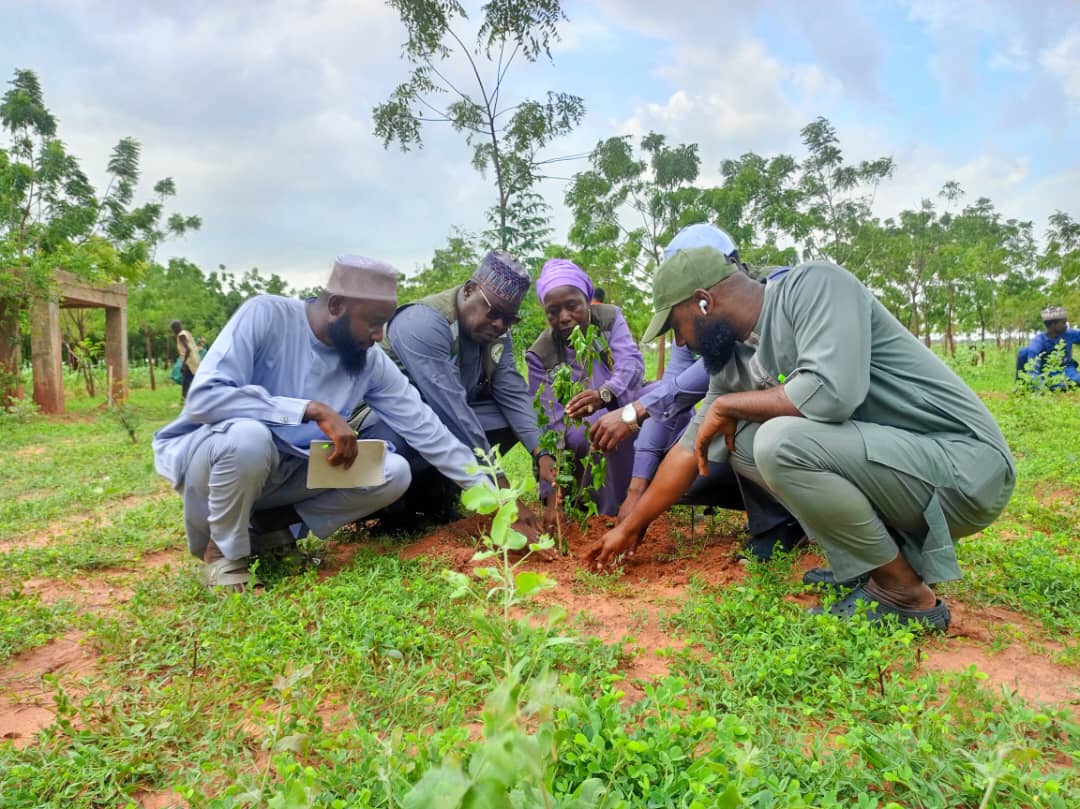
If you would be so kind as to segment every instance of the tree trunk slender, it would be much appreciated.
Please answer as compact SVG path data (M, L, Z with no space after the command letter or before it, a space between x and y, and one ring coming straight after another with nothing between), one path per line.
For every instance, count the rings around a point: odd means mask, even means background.
M17 300L0 298L0 410L5 410L9 402L23 397L23 386L21 376L21 337L19 324Z

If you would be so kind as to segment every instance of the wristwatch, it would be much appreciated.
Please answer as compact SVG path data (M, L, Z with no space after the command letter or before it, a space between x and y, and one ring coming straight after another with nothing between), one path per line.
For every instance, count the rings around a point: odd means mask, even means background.
M601 386L598 391L603 407L610 407L614 398L611 390Z
M632 402L623 407L621 411L621 419L633 433L639 432L640 428L637 417L637 412Z

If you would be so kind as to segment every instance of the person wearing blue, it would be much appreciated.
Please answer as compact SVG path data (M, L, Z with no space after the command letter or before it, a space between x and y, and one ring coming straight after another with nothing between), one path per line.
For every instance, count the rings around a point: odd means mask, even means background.
M620 523L630 514L648 487L664 456L678 440L693 415L693 408L706 396L709 386L709 375L702 360L685 345L674 345L662 378L659 382L646 388L634 402L616 412L604 415L592 429L594 447L610 453L641 429L636 441L631 481L618 515ZM745 551L759 561L769 560L777 547L788 552L805 539L805 533L797 520L758 484L736 475L729 462L710 463L707 475L700 476L685 493L679 503L746 511L750 534ZM665 259L683 250L698 247L711 247L719 250L745 272L747 268L740 260L736 244L725 231L705 222L684 227L664 250ZM753 347L739 345L746 362L753 353Z
M397 271L380 261L345 255L335 261L326 288L319 297L305 301L270 295L258 295L243 304L215 340L197 371L181 416L154 434L153 447L156 469L182 494L189 551L207 563L206 580L211 587L241 587L249 581L249 558L293 539L293 532L281 530L300 522L320 538L389 504L403 495L411 479L408 461L393 452L386 453L382 484L366 488L307 489L308 449L312 440L328 439L334 443L329 462L349 468L358 455L357 438L345 417L360 398L427 460L463 488L483 481L465 470L474 462L472 452L453 436L377 344L396 305Z
M468 447L488 452L495 445L504 453L520 442L536 461L541 480L554 481L554 460L539 450L539 428L526 381L517 369L510 329L520 321L518 311L531 282L527 269L511 254L499 250L488 252L467 282L398 308L388 326L384 347L453 436ZM350 422L357 426L362 438L381 438L395 445L411 463L415 481L402 504L401 520L408 526L418 511L436 519L453 516L457 490L448 486L443 473L432 465L407 436L376 413L370 414L362 407Z
M1064 390L1071 385L1080 385L1080 371L1072 350L1074 345L1080 344L1080 330L1068 328L1067 312L1062 306L1051 306L1044 309L1041 314L1046 330L1036 334L1029 346L1019 349L1016 366L1017 375L1026 371L1033 379L1044 382L1052 390ZM1060 346L1063 351L1061 370L1044 370L1044 366L1049 355Z

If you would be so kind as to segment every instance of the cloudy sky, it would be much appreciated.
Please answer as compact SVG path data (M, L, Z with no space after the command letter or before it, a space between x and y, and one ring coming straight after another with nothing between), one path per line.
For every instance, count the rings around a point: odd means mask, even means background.
M320 283L335 253L358 252L381 257L410 273L427 260L455 226L478 232L494 192L470 166L467 147L448 130L428 129L422 152L386 151L372 133L371 111L408 73L399 51L405 34L394 12L378 0L331 0L140 2L80 0L0 0L0 80L22 67L37 71L63 138L99 182L114 142L128 134L143 142L144 189L163 176L173 176L179 189L175 209L203 216L203 231L170 245L165 255L183 255L210 269L222 264L237 272L253 266L280 273L298 287ZM518 69L507 81L514 95L535 97L550 88L583 96L589 113L579 131L552 147L552 154L587 152L601 137L659 131L673 142L699 143L705 180L715 176L721 160L747 152L801 154L798 129L821 114L833 121L849 160L892 155L899 170L878 194L877 212L886 216L934 195L946 180L959 180L970 198L988 195L1007 216L1034 220L1040 233L1055 208L1080 214L1080 1L1051 0L749 0L566 0L568 19L552 61ZM556 239L565 236L564 181L549 180L542 189L555 210ZM566 176L583 165L562 164Z

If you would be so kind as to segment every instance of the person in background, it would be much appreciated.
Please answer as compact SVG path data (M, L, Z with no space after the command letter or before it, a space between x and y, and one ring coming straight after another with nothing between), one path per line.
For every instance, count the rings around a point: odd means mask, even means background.
M635 451L632 475L626 496L618 515L620 523L627 518L649 486L663 458L678 440L693 415L693 409L706 395L710 379L703 360L685 345L673 345L662 379L645 389L631 404L602 416L592 428L592 442L598 450L611 452L627 443L634 443ZM763 488L751 480L738 476L727 461L710 463L706 474L698 477L680 497L678 503L746 511L750 536L745 544L744 553L758 561L769 561L776 549L790 551L806 540L805 532L794 517ZM726 232L712 225L702 223L688 226L679 232L664 251L667 259L684 249L706 246L717 248L741 271L746 271L733 240ZM752 346L740 344L731 368L742 367L753 354ZM638 542L644 535L646 526L639 531ZM631 441L640 428L636 442Z
M1032 378L1046 383L1051 390L1065 390L1069 384L1080 385L1080 371L1072 350L1074 345L1080 344L1080 330L1068 328L1067 312L1062 306L1051 306L1042 310L1041 314L1046 331L1038 333L1027 347L1021 348L1018 353L1016 367L1017 375L1023 372L1028 372ZM1044 372L1044 366L1047 358L1058 346L1063 347L1062 369ZM1034 361L1029 371L1028 366L1029 361Z
M494 445L506 453L519 441L532 456L542 480L554 482L554 459L539 450L539 431L525 379L516 367L510 329L520 321L518 310L531 282L527 271L517 259L503 251L488 252L467 282L398 308L389 324L384 347L451 433L466 446L488 452ZM415 481L398 509L406 527L417 512L439 519L454 517L458 490L414 448L401 433L361 406L350 420L364 438L381 438L391 443L411 462Z
M908 330L849 272L829 262L811 262L771 275L765 286L742 274L722 251L703 246L683 251L666 260L654 277L654 315L643 338L646 342L673 327L676 342L700 352L711 374L709 395L677 447L667 454L654 480L629 517L609 532L589 553L602 566L632 547L637 530L671 506L709 462L729 459L737 472L767 488L810 531L830 562L829 582L866 580L830 607L830 612L846 619L863 610L871 621L887 616L945 631L950 621L949 609L929 585L960 578L954 540L982 530L1000 516L1015 486L1015 464L1001 431L980 398ZM732 375L727 370L739 342L757 344L744 373Z
M596 287L593 292L591 300L591 303L596 304L602 304L606 303L606 291L602 288Z
M335 261L324 292L307 301L271 295L254 296L239 308L210 347L179 417L156 433L153 442L155 467L183 495L185 528L190 552L206 562L205 581L211 587L241 588L248 582L251 557L293 544L296 533L305 527L321 538L398 500L412 480L407 460L391 451L386 454L383 484L369 487L311 490L306 487L309 443L320 439L334 442L329 462L349 468L358 455L357 436L344 417L360 398L419 453L463 488L485 480L466 471L473 461L472 451L453 436L377 344L396 305L397 271L378 260L344 255Z
M568 428L563 416L593 424L605 414L633 401L642 385L644 370L643 358L618 307L589 302L595 300L593 284L588 275L574 263L565 259L551 259L543 265L536 287L549 325L526 352L529 392L534 398L541 389L539 400L548 420L547 429L564 432L565 445L580 460L591 452L584 424ZM593 494L599 514L614 516L625 497L633 462L633 442L628 442L605 455L606 475L603 485ZM586 381L582 362L568 342L576 327L584 333L591 324L600 332L590 376ZM584 383L586 388L563 406L556 398L552 386L553 372L563 364L572 368L574 381ZM541 481L540 495L545 507L545 527L553 525L556 500L551 482ZM582 486L591 488L591 481L581 480Z
M184 328L180 320L172 320L170 327L176 339L177 350L181 363L182 400L186 400L191 385L195 375L199 368L201 356L197 348L193 336Z

